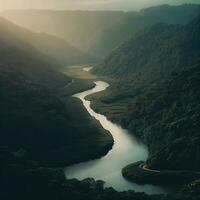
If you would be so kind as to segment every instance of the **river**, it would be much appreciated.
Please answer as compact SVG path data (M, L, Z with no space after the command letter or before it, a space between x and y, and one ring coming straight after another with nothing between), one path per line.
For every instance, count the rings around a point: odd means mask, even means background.
M85 99L89 95L105 90L109 87L108 83L101 81L95 82L96 86L92 89L79 93L73 96L80 99L90 115L100 122L103 128L109 131L112 135L114 140L114 144L112 150L109 151L107 155L101 158L77 164L65 168L65 174L67 178L76 178L82 180L86 178L91 177L97 180L101 180L105 181L105 187L112 187L118 191L123 191L131 189L140 192L144 192L148 194L157 194L166 193L165 189L158 186L149 185L149 184L144 185L140 185L130 182L123 178L121 171L122 168L131 163L147 159L148 155L148 150L146 146L134 138L134 136L128 132L128 130L124 129L120 126L108 120L105 116L95 112L91 107L91 102Z

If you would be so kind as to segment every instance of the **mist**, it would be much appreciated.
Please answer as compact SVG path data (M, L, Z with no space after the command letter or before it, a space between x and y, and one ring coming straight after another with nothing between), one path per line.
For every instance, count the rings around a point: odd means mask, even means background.
M199 4L200 0L58 0L25 0L0 0L0 10L13 9L46 9L67 10L139 10L146 7L158 5L163 4L177 5L185 3L192 3Z

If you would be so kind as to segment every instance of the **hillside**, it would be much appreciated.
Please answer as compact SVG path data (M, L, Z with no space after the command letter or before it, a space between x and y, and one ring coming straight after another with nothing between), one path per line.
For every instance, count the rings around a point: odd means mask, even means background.
M121 17L117 23L111 26L107 29L100 35L96 38L96 42L90 50L96 54L106 56L113 49L117 47L126 40L133 36L133 34L147 26L149 26L159 22L171 24L185 24L197 16L200 11L199 5L184 4L186 5L174 6L165 5L153 7L141 10L140 12L129 12L125 13L123 17Z
M29 80L37 84L39 84L52 89L63 86L71 80L62 74L55 69L56 61L50 58L49 58L42 54L33 47L30 44L27 40L22 38L18 36L20 30L17 26L17 30L15 33L15 25L12 24L1 18L0 23L0 64L8 69L17 70Z
M150 151L150 155L148 163L153 169L174 169L193 170L200 171L199 165L200 163L199 155L200 149L199 143L200 137L199 130L200 114L200 95L199 91L200 81L200 65L198 64L191 69L183 72L180 75L169 78L160 85L155 87L139 97L129 108L129 111L126 119L128 126L136 135L140 137L149 145Z
M137 33L133 38L122 45L109 56L105 60L103 64L99 64L93 71L98 74L106 76L113 81L113 85L111 89L102 94L91 97L94 101L93 107L99 111L103 112L111 119L120 123L131 130L137 136L143 139L149 147L150 153L148 162L151 167L157 169L179 169L199 170L199 161L198 157L199 151L199 147L198 143L199 133L198 123L199 119L199 86L200 28L199 24L200 18L198 17L185 26L177 25L156 24ZM187 162L184 161L191 160Z
M120 11L64 11L42 10L9 10L1 13L1 15L15 23L25 27L31 30L43 32L63 38L75 47L79 48L84 51L87 51L90 47L95 41L95 36L98 35L111 25L116 23L120 17L124 15L124 13Z
M89 179L82 182L75 180L66 180L63 172L60 168L68 165L102 156L112 147L113 142L112 138L107 132L102 129L98 123L88 116L87 112L82 107L79 101L67 96L63 100L59 95L59 90L71 82L71 79L59 72L55 70L54 65L57 62L47 57L39 52L29 44L25 38L19 37L19 27L15 33L16 27L1 18L0 23L0 123L0 186L0 199L11 199L15 198L22 199L53 199L57 198L62 199L71 198L73 189L73 197L80 196L75 194L77 190L82 189L81 195L87 193L88 189L96 193L100 188L103 193L103 183Z
M45 163L51 163L55 165L61 166L91 158L104 154L109 149L112 144L112 140L109 134L101 129L98 124L89 119L86 113L78 102L72 101L70 97L63 99L60 96L60 90L64 88L67 84L71 83L71 79L60 72L56 70L54 66L56 62L52 58L50 59L39 52L28 43L26 38L19 37L19 27L15 30L15 26L1 18L0 25L0 111L0 148L7 147L9 151L17 152L22 150L28 157ZM94 152L88 150L95 144L98 150ZM72 113L75 111L80 113L76 119ZM79 148L85 149L81 153L75 150ZM85 142L89 136L90 142ZM81 124L76 125L77 121ZM87 130L86 134L83 130Z
M0 28L2 32L2 38L3 36L6 40L6 41L10 40L8 35L11 35L14 43L19 45L23 45L24 42L27 45L31 46L42 53L44 58L44 55L49 58L45 58L54 60L54 66L58 65L57 67L61 66L65 66L69 64L78 64L88 62L92 62L96 59L95 58L85 53L84 53L68 44L65 40L62 39L48 34L32 32L26 29L14 24L7 20L3 18L0 18Z
M11 10L2 12L1 15L17 24L25 27L31 30L43 32L58 36L63 38L71 44L79 48L84 51L88 51L92 54L102 57L107 55L115 48L129 38L136 32L146 26L161 22L172 24L186 24L198 14L199 10L199 5L185 4L186 5L176 6L163 5L145 9L138 12L105 11L61 11L39 10Z
M125 78L126 82L133 82L135 88L143 86L160 79L165 77L172 73L178 73L184 69L189 67L199 61L200 49L200 41L199 34L200 30L199 21L200 21L198 17L190 23L184 26L178 25L169 25L161 23L156 24L136 33L132 38L124 43L115 50L100 64L95 67L93 71L98 74L113 77L117 77L123 79Z

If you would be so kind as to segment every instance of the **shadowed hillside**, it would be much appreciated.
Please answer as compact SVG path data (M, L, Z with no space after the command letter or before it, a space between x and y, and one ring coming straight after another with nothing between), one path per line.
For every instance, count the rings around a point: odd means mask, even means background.
M7 11L2 14L18 23L36 32L30 31L0 17L0 170L0 199L5 200L140 200L200 200L200 194L200 126L200 16L193 19L199 11L199 5L185 5L174 7L164 5L143 10L139 12L67 11L30 10L26 11ZM120 171L113 167L113 161L102 167L99 163L118 140L122 140L117 147L116 155L111 154L107 156L121 161L119 150L125 156L127 149L130 157L133 152L137 160L141 155L140 149L125 148L129 146L129 138L121 139L117 124L121 124L144 142L149 148L149 160L135 163L127 166L122 170L124 177L136 183L149 184L144 186L144 191L168 190L165 184L176 186L168 194L148 195L143 192L127 191L117 191L110 187L108 189L103 181L87 178L83 180L69 179L69 173L63 174L66 166L82 168L82 162L94 160L96 164L89 162L89 167L95 166L104 173L105 180L119 181L119 187L124 184ZM106 126L101 126L87 111L79 99L71 97L73 94L93 88L95 80L109 81L110 87L106 90L87 97L92 100L91 105L94 110L105 115L109 119L117 123L114 127L103 118ZM69 66L63 69L65 65L90 62L94 62L96 58L68 44L65 39L85 52L89 49L94 54L105 55L118 45L106 59L93 68L94 75L87 71L93 65ZM108 126L114 130L110 132L102 128ZM111 134L119 139L114 141ZM132 185L136 190L139 185ZM114 169L109 171L108 165ZM165 186L156 187L152 184ZM72 165L80 162L81 165ZM177 187L177 182L182 184Z
M161 23L156 24L136 33L132 38L124 43L115 50L100 64L95 67L93 71L98 74L104 75L112 77L124 78L128 83L133 82L134 84L134 88L140 87L143 85L147 85L150 83L165 77L171 74L172 72L177 73L184 69L188 68L199 61L200 47L200 42L199 35L200 29L199 22L199 18L197 18L187 25L183 26L179 25L169 25Z
M95 58L85 53L84 53L68 44L65 40L62 39L48 34L32 32L26 29L16 25L10 22L3 18L0 18L0 26L2 33L1 37L2 36L6 41L10 40L9 35L13 36L12 37L12 42L13 42L17 45L23 45L23 43L27 43L25 44L33 47L49 58L48 59L51 57L57 65L65 66L69 64L76 64L92 62L96 59Z
M142 10L138 12L105 11L61 11L39 10L13 10L2 12L1 14L8 19L20 25L35 31L35 30L55 35L63 38L71 44L79 48L84 51L88 51L92 54L102 57L108 55L111 51L130 37L137 31L145 27L146 26L161 22L172 24L185 24L195 17L196 17L199 11L199 5L186 4L179 6L172 6L166 5L158 6Z
M199 91L200 35L199 16L195 20L184 26L157 24L137 33L132 39L126 42L115 51L93 70L95 73L108 76L114 80L112 89L103 95L91 97L94 99L99 98L100 100L94 100L94 106L97 110L101 109L103 113L107 113L107 116L113 120L119 122L124 126L132 130L133 133L144 140L148 145L150 149L149 165L153 168L160 169L179 169L199 170L199 147L198 143L199 137Z
M34 30L43 32L58 36L63 38L71 44L85 51L88 50L91 45L95 42L95 36L98 35L111 25L116 23L124 14L122 11L64 11L42 10L9 10L11 11L6 11L2 13L2 17L3 16L12 21L22 26L29 28L30 30Z
M91 49L97 54L101 55L106 56L110 51L118 46L126 40L133 36L133 34L147 26L152 25L159 22L171 24L185 24L197 16L200 11L199 5L194 5L187 4L179 6L173 6L165 5L153 7L142 10L139 12L129 12L125 13L123 17L120 18L118 22L107 29L96 39L96 42Z

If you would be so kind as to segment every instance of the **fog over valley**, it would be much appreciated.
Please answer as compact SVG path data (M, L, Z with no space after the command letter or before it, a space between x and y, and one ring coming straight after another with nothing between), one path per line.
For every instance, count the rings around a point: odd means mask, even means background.
M200 0L0 0L0 199L5 200L150 200L200 200Z
M176 5L186 3L194 3L199 4L200 0L13 0L0 0L0 10L11 9L27 9L31 8L40 9L51 9L72 10L137 10L151 6L153 6L161 4L165 4Z

